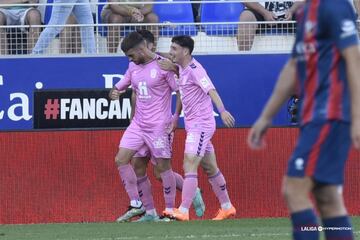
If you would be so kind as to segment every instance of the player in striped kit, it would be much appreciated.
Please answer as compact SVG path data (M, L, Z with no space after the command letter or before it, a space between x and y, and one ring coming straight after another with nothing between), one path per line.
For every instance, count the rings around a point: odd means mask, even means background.
M285 66L281 73L272 95L259 118L250 131L248 141L251 148L258 148L262 146L262 138L270 124L273 117L282 105L292 94L297 93L300 98L299 116L300 122L300 133L296 147L288 163L288 170L283 182L283 193L290 211L293 228L293 240L318 240L320 227L309 195L313 194L322 222L322 226L327 240L349 240L354 239L350 221L344 203L342 191L345 165L352 141L355 148L360 149L360 55L355 13L349 1L345 0L308 0L298 15L298 27L292 56Z

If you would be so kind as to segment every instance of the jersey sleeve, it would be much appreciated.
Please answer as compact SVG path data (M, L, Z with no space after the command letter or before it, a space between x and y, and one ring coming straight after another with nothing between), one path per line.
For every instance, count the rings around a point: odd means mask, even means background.
M115 84L116 89L120 91L127 89L131 84L131 73L129 69L128 69L125 74L123 78Z
M349 47L354 45L358 45L359 41L358 38L358 34L356 24L356 15L352 6L348 1L334 1L331 5L330 2L324 10L324 16L322 19L324 25L329 26L327 28L331 35L331 37L335 42L337 48L341 51Z
M166 79L172 91L178 91L179 89L175 79L176 75L175 77L176 74L172 72L167 72L166 75Z
M207 95L210 90L215 89L215 88L211 80L207 74L205 70L197 69L195 70L193 70L192 75L194 83L197 85L198 85Z

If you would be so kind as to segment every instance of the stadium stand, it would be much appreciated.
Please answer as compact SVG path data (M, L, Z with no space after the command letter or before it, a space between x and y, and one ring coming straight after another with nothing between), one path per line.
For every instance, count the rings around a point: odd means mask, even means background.
M185 4L175 3L180 0L170 1L174 4L170 4L165 0L156 0L154 3L154 12L159 16L159 23L150 25L154 27L158 27L160 31L160 35L157 47L157 51L165 52L169 50L170 42L169 40L173 35L184 34L192 35L197 43L194 50L195 54L221 53L228 54L241 53L238 49L238 43L236 39L237 29L238 24L244 24L239 22L239 16L245 7L241 1L237 2L214 1L214 3L202 3L200 9L200 22L194 22L192 6L190 0L185 0ZM256 35L250 52L259 53L288 53L291 49L291 45L294 39L293 29L289 30L292 26L293 21L285 22L284 27L280 29L271 29L265 24L261 27L262 31ZM97 54L108 54L107 44L107 25L102 23L101 18L101 11L105 4L106 0L95 0L95 4L92 0L92 3L96 9L94 14L96 22L94 26L96 38ZM52 6L53 0L41 0L39 6L42 7L46 6L42 17L45 24L47 24L50 18ZM46 55L56 55L60 54L60 44L59 37L52 42L47 51ZM119 33L123 36L132 30L136 25L132 24ZM13 49L12 54L20 55L25 54L24 52ZM24 37L9 35L17 38L16 41L22 41ZM117 54L123 54L119 50ZM259 23L250 23L254 25ZM136 26L143 26L139 24Z

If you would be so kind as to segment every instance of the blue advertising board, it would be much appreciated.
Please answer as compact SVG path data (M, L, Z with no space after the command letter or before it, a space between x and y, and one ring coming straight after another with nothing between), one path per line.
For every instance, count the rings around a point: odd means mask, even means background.
M35 90L58 89L93 89L110 88L121 79L128 65L128 60L124 57L95 57L87 58L81 57L73 58L65 57L63 58L18 58L0 59L0 130L28 130L33 129L33 94ZM197 60L206 68L210 77L215 85L227 108L234 116L238 127L251 125L260 113L263 106L270 95L278 75L288 56L283 54L275 55L216 55L196 56ZM274 120L274 125L289 125L289 118L285 106ZM217 117L218 126L223 126L221 120Z

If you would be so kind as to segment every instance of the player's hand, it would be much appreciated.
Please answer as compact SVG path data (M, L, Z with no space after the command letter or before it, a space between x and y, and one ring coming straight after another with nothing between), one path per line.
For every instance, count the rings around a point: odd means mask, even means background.
M169 134L173 132L175 132L175 129L176 131L178 125L178 121L179 117L174 115L172 119L171 124L169 126L167 130L168 135Z
M124 93L126 91L124 90L120 91L114 88L115 89L111 89L109 93L109 97L111 100L115 100L119 99L120 95Z
M250 148L253 149L260 149L264 147L264 144L263 137L266 132L266 131L271 124L271 121L261 118L259 118L252 127L249 132L247 141Z
M167 130L168 135L169 134L173 132L175 132L175 131L177 128L177 122L172 122L169 126Z
M360 150L360 121L352 121L351 128L351 136L353 145L355 149Z
M225 126L229 128L234 127L235 123L235 119L234 118L228 111L225 111L220 114L221 116L221 118Z
M169 71L173 71L174 69L174 64L171 60L167 59L159 59L158 62L159 65L162 70Z
M277 16L272 12L270 11L266 11L266 12L263 16L266 22L267 21L275 21L277 20ZM269 26L273 26L276 24L274 23L268 23Z

